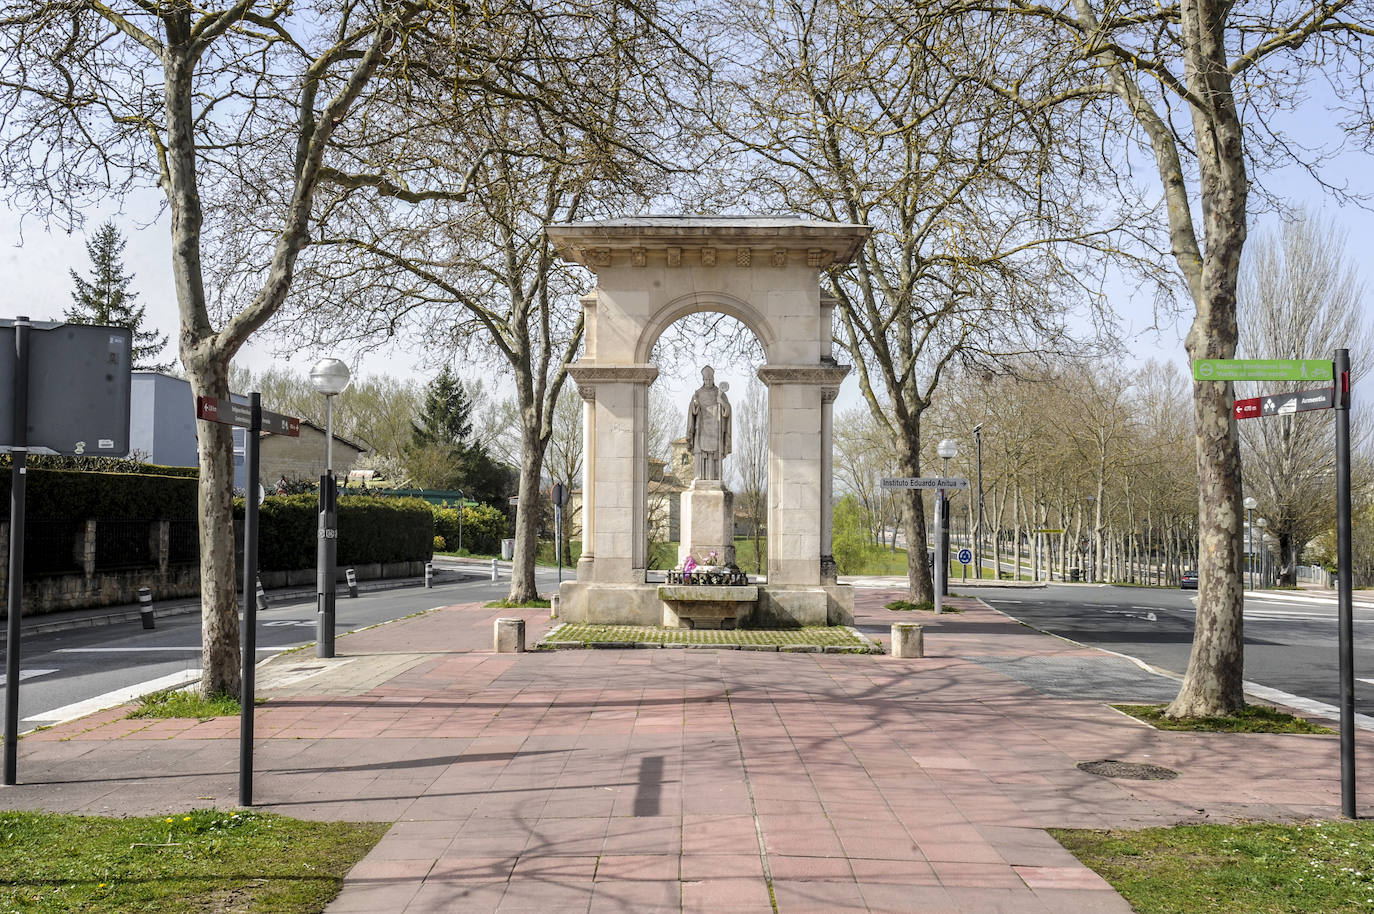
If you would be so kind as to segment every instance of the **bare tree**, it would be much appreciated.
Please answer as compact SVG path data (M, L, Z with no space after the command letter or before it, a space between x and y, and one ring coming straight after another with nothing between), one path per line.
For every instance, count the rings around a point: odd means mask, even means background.
M317 5L239 0L205 4L128 2L90 3L13 1L0 6L0 109L4 111L0 161L12 204L72 228L90 202L154 183L162 190L172 222L170 257L180 317L179 351L194 394L227 398L230 361L245 341L279 310L292 284L298 256L310 240L319 185L338 154L340 139L356 129L354 117L371 85L387 81L408 82L412 61L426 59L433 39L428 26L449 21L433 5L375 2ZM203 669L201 688L207 694L238 690L239 658L232 523L232 442L228 426L202 422L198 427ZM242 283L230 294L207 295L206 273L210 257L240 255ZM246 226L231 220L250 201L261 220ZM218 241L238 238L234 251Z
M733 437L732 474L737 496L737 508L748 517L754 539L755 571L761 573L766 565L761 534L766 521L769 474L769 449L768 438L769 424L767 394L761 382L751 375L744 396L735 408Z
M1284 132L1280 112L1314 80L1323 81L1343 104L1350 136L1369 140L1370 108L1362 41L1374 35L1374 8L1368 0L1342 0L1327 4L1238 4L1223 0L1192 0L1179 4L1061 0L1042 5L1008 0L954 0L948 9L961 12L970 28L988 20L1034 22L1044 33L1023 47L1024 55L1075 77L1058 85L1022 83L1020 68L1008 73L997 48L981 59L978 77L1030 113L1068 104L1084 115L1079 135L1103 134L1107 169L1122 168L1121 185L1136 194L1129 157L1148 148L1162 189L1168 248L1184 281L1195 315L1185 343L1190 360L1234 357L1237 344L1237 281L1247 228L1253 170L1295 161L1315 175L1325 153ZM1199 487L1200 589L1192 652L1181 690L1166 712L1172 717L1223 715L1243 708L1243 655L1240 454L1229 382L1197 382L1194 389L1194 419Z
M581 398L574 389L564 387L554 406L551 435L548 442L546 464L553 481L562 483L570 489L580 486L583 474L584 449L583 436L583 410ZM557 545L563 552L564 565L575 566L575 561L570 551L571 528L584 508L579 501L573 510L565 512L563 523L563 542Z
M332 249L315 264L295 317L283 330L363 346L383 335L404 334L488 369L508 372L515 391L514 435L519 441L518 504L510 601L523 604L537 597L534 566L541 509L540 482L556 404L582 340L582 312L576 299L589 285L588 277L560 262L542 230L549 224L588 218L640 195L654 93L641 84L656 79L653 50L642 47L659 37L631 8L599 0L566 0L537 10L500 15L504 33L485 37L518 54L519 67L504 72L514 84L495 94L482 83L439 95L434 113L420 122L390 125L389 169L365 176L336 176L333 206L342 216L315 247ZM338 303L325 309L314 304L322 297Z
M1276 233L1262 235L1247 246L1239 286L1239 350L1249 358L1320 358L1342 347L1366 354L1374 349L1374 340L1362 310L1363 291L1346 252L1345 238L1330 225L1301 211L1296 219L1284 223ZM1330 415L1321 411L1239 422L1247 492L1258 498L1260 515L1268 519L1267 532L1277 539L1279 555L1278 583L1295 586L1297 565L1303 548L1312 537L1335 522L1334 461ZM1250 384L1237 395L1256 396L1301 386L1276 383Z
M950 49L967 39L957 23L923 18L906 2L853 6L787 1L739 5L727 22L740 39L716 84L716 121L748 154L741 165L748 188L779 210L875 227L851 269L832 271L827 286L836 299L843 338L870 412L895 448L899 475L918 476L922 465L922 416L952 364L995 364L1008 357L1063 348L1072 334L1063 297L1083 291L1077 248L1107 242L1110 233L1089 223L1095 217L1080 168L1058 170L1058 134L1066 128L1067 114L1054 107L1030 113L947 66ZM916 491L905 492L911 600L929 600L933 592L925 554L924 508ZM1027 70L1026 77L1039 83L1046 77Z

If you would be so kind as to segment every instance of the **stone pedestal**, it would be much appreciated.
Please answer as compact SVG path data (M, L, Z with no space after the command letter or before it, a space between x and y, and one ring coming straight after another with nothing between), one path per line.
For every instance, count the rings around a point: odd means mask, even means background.
M698 480L681 495L680 543L678 561L680 567L689 555L696 556L699 564L705 564L704 559L712 550L718 554L714 564L731 565L735 564L735 549L733 543L733 494L724 488L719 480Z

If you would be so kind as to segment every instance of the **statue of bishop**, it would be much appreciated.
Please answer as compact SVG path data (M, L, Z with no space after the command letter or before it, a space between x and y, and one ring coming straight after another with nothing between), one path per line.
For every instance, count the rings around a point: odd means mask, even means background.
M731 451L732 440L730 403L726 395L727 384L715 386L713 367L707 366L702 369L703 384L694 393L688 409L687 440L694 459L696 480L721 480L723 460Z

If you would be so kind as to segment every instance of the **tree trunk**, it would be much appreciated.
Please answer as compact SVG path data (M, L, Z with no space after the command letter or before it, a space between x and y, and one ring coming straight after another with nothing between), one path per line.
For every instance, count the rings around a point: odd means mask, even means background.
M197 420L197 444L199 471L198 496L198 538L200 550L201 623L202 659L201 694L208 697L220 694L238 695L240 687L241 661L233 512L233 442L231 426L214 422ZM228 403L228 372L219 368L212 357L188 359L182 357L194 395L216 397Z
M524 604L539 598L535 573L535 561L538 545L538 528L542 495L540 486L545 442L540 439L538 418L532 402L521 404L521 451L522 457L518 480L518 496L510 590L507 598L511 603Z

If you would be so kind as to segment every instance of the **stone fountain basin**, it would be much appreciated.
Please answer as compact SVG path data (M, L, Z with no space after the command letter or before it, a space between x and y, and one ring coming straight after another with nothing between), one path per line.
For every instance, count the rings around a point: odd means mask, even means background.
M733 627L748 618L755 608L758 600L758 587L754 585L722 586L702 585L675 585L659 585L657 593L664 606L662 624L666 627L703 629Z

